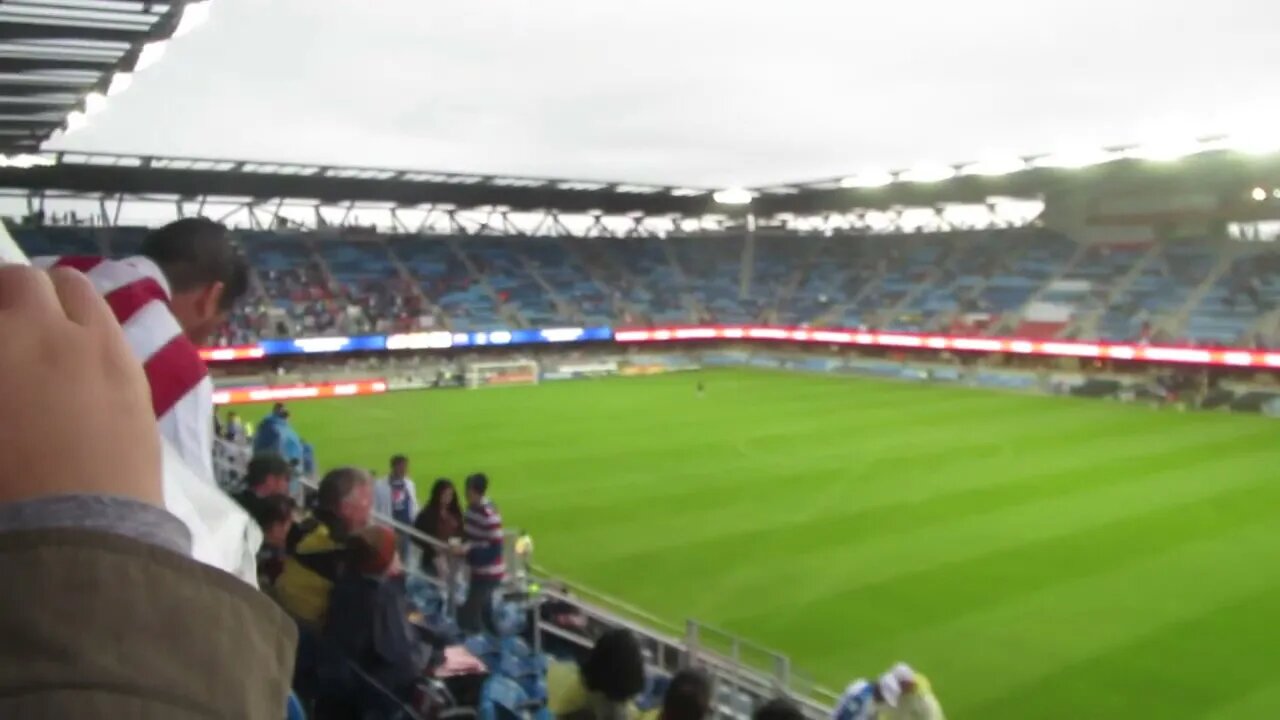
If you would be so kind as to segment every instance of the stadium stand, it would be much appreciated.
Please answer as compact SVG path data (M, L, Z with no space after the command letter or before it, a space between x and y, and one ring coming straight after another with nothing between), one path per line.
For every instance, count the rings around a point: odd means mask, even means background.
M225 345L260 337L371 333L436 328L464 331L535 327L706 323L868 328L919 332L1269 347L1276 343L1280 292L1280 252L1231 241L1182 240L1159 243L1081 244L1048 229L1024 228L869 236L826 236L788 232L761 233L750 243L741 232L623 239L437 235L383 235L367 230L335 232L239 231L240 242L255 268L252 296L219 338ZM15 238L30 254L129 254L144 233L141 228L33 227L13 227Z
M777 666L764 673L698 645L701 632L716 645L724 643L709 629L691 625L689 637L677 640L619 619L617 614L577 596L560 583L540 577L529 563L529 550L521 550L519 535L507 534L503 556L509 581L491 605L491 632L468 635L459 630L457 612L468 590L461 567L465 559L452 556L440 541L384 517L374 517L375 522L412 539L419 546L431 546L450 563L444 579L419 572L419 562L405 559L407 597L434 652L429 666L435 670L412 697L389 689L372 668L335 652L326 639L303 628L299 659L302 669L294 681L300 697L291 695L290 704L332 713L335 702L344 711L371 712L360 717L424 717L434 713L440 717L519 718L550 720L553 707L593 702L588 683L578 678L579 661L589 666L593 646L602 638L628 634L636 641L623 643L638 652L644 679L638 693L628 693L628 715L657 709L672 677L684 667L699 666L716 679L712 717L738 720L779 693L797 694L803 718L824 719L833 697L822 696L821 703L808 699L819 691L792 670L786 660L754 646L746 646ZM221 477L241 476L252 452L243 441L219 440L217 458ZM620 672L617 658L603 663L596 672ZM304 478L304 486L314 492L319 486ZM784 676L772 675L776 667L787 668ZM341 663L346 670L332 671L334 662Z

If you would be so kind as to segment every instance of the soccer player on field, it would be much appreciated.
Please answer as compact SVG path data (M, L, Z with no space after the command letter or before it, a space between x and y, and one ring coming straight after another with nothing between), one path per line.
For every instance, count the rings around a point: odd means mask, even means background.
M231 307L248 289L248 265L231 241L226 226L201 217L177 220L150 233L143 241L140 255L117 260L96 256L58 256L33 258L33 265L44 268L71 267L85 274L108 304L122 328L134 356L143 364L159 431L200 479L215 483L212 465L213 427L212 383L197 350L224 322Z

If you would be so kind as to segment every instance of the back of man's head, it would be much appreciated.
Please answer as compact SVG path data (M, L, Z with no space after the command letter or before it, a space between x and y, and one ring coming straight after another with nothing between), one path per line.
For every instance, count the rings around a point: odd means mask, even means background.
M172 297L170 305L184 332L193 342L202 343L224 322L227 313L248 290L249 278L248 263L232 242L226 227L210 219L197 217L180 219L151 232L143 241L140 254L152 260L162 271L170 287Z
M597 640L581 670L583 684L590 691L599 693L609 700L619 702L631 699L643 690L645 681L643 658L636 637L627 629L615 629L606 632Z
M245 484L251 489L257 489L265 484L269 480L283 478L287 481L291 474L291 467L285 458L275 453L261 453L253 457L248 464L245 476Z
M487 494L489 483L487 476L483 473L475 473L467 477L465 483L465 487L468 495L477 498L482 498Z
M712 693L711 681L707 675L701 671L693 669L687 669L679 672L672 678L664 696L660 720L703 720L709 715Z
M804 720L803 714L795 703L785 698L775 698L757 708L752 715L752 720Z

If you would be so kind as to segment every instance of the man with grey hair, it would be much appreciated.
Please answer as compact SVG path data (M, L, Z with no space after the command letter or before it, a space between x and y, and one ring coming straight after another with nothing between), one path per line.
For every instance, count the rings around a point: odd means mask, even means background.
M318 504L312 516L297 526L287 545L288 556L282 573L276 583L277 598L282 606L299 621L316 625L322 623L328 608L329 595L345 557L348 537L369 524L373 499L372 479L367 471L352 466L332 470L321 479L318 492Z

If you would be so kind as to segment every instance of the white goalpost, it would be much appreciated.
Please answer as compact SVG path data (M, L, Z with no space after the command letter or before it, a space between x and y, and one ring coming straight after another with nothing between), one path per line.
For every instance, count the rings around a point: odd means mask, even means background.
M464 370L464 385L469 389L484 387L538 384L540 372L538 364L531 360L510 360L491 362L476 362L467 364Z

